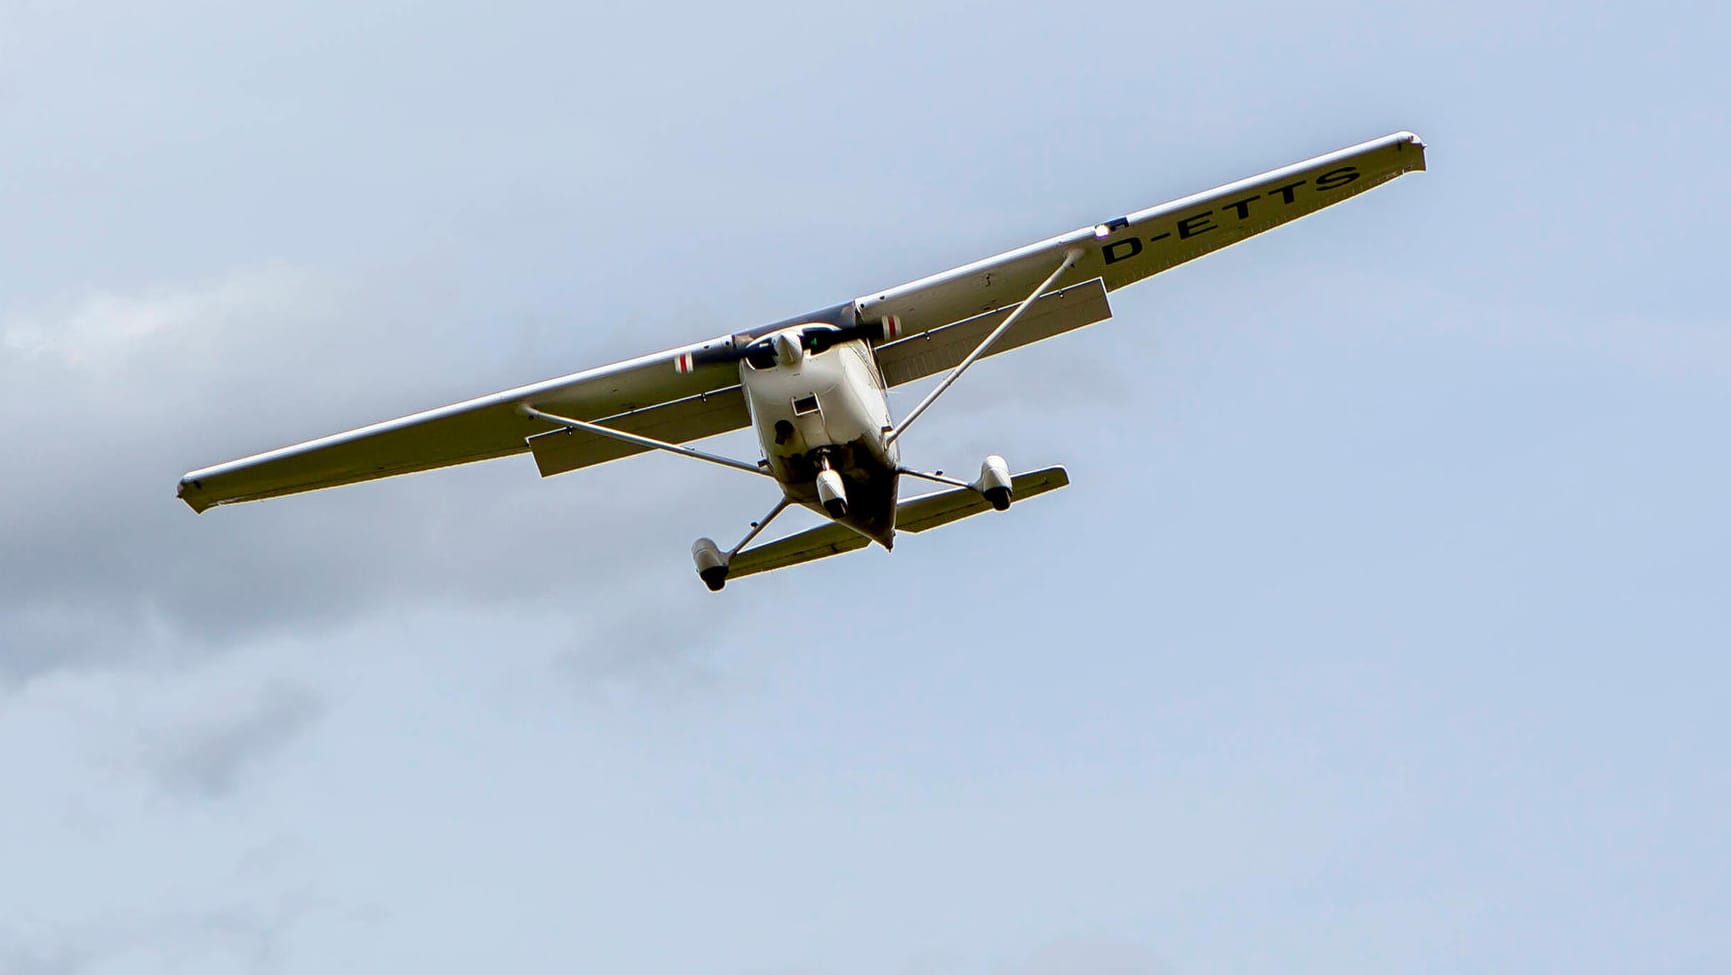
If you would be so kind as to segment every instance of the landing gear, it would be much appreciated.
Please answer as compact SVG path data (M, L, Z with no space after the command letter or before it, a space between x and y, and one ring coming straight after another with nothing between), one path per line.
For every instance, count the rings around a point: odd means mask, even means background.
M710 591L718 591L723 588L728 574L728 560L712 539L705 537L697 540L692 547L692 554L700 577Z
M841 475L828 467L826 461L826 467L817 474L816 486L820 501L824 509L832 518L839 519L847 517L849 507Z
M971 483L944 476L942 471L930 473L899 467L898 473L960 488L967 488L978 492L997 512L1009 509L1013 499L1013 481L1004 458L997 455L990 455L982 462L979 479Z
M1007 463L1001 456L992 455L987 457L981 466L980 478L972 485L998 511L1008 510L1012 501L1012 480L1008 470Z
M725 585L731 560L783 511L792 502L784 495L764 518L753 523L750 530L741 541L730 550L723 552L712 539L706 537L698 539L692 546L692 554L698 574L710 591L720 591Z
M821 505L831 518L842 519L848 515L849 507L845 485L839 472L834 469L829 448L820 448L812 453L812 458L818 469L815 481L815 487Z

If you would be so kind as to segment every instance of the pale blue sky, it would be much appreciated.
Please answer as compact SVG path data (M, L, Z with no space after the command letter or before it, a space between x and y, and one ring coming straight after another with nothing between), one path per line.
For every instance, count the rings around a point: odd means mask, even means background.
M544 3L10 3L0 5L0 500L0 970L23 973L420 971L813 973L1716 972L1730 967L1729 731L1731 326L1723 301L1730 17L1720 5L1032 5L915 3L582 9ZM905 442L910 462L963 470L995 451L1019 468L1066 463L1071 489L899 545L704 592L685 554L697 535L733 536L773 500L755 480L657 455L541 482L523 458L192 516L172 495L187 468L782 317L1404 127L1427 139L1431 170L1113 296L1114 321L979 366Z

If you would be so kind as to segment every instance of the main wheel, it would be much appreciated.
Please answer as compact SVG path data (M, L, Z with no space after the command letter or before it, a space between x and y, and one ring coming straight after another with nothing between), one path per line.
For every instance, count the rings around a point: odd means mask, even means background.
M1010 487L995 487L986 489L982 494L995 510L1000 511L1006 510L1011 506L1012 496Z
M713 541L707 537L698 539L692 546L692 553L698 573L705 584L712 591L719 591L725 583L729 569L727 560Z
M710 591L719 591L724 587L728 574L728 568L725 564L704 569L699 572L700 577Z

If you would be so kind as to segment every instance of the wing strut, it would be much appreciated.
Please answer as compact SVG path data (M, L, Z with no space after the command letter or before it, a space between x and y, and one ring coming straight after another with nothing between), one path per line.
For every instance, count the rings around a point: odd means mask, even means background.
M725 559L730 560L736 556L766 527L792 503L790 498L784 495L770 512L758 521L751 523L751 529L742 540L725 554Z
M917 404L900 423L886 435L886 446L898 439L929 406L957 380L966 369L988 352L991 346L1011 327L1016 323L1033 303L1049 291L1061 276L1084 255L1081 247L1070 247L1060 265L1012 311L1010 315L982 340L972 352L951 370L940 383Z
M521 404L519 409L523 415L570 428L648 448L657 449L760 475L774 477L771 473L759 465L619 430L594 423L560 416L544 412L528 404Z

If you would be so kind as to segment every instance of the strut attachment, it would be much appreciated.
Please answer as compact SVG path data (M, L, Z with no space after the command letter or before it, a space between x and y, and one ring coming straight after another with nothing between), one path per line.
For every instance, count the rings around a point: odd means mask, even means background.
M955 487L974 491L982 495L998 511L1006 510L1010 505L1013 494L1013 481L1008 472L1007 464L1001 456L989 455L982 464L979 480L967 482L943 475L942 471L924 472L904 467L897 467L897 473Z
M699 576L711 591L719 591L725 584L732 560L783 511L791 504L791 499L784 495L765 517L758 521L752 522L750 531L731 549L723 553L712 539L706 537L698 539L692 546L692 553Z

